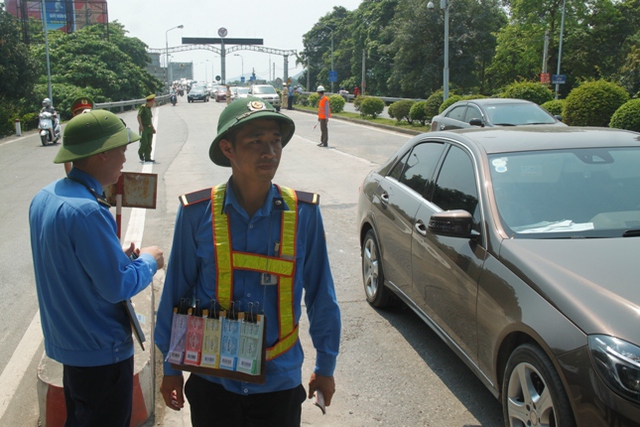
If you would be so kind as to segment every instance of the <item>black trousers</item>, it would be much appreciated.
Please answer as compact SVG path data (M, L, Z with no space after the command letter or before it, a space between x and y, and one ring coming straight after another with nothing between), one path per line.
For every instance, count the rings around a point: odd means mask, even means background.
M289 390L261 394L247 395L240 395L227 391L221 386L206 380L196 375L191 374L185 386L185 393L190 405L192 427L230 426L239 427L300 427L302 406L307 394L302 385Z
M63 365L63 384L67 415L65 427L129 427L132 411L133 389L133 374L134 366L133 356L126 360L115 364L95 367L78 367Z
M324 146L328 144L328 121L325 119L319 119L320 123L321 135L321 142Z

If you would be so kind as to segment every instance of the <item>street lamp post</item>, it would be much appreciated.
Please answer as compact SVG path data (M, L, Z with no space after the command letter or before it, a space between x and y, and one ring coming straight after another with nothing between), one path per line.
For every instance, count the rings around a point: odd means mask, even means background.
M241 75L241 80L242 82L242 77L244 77L244 69L243 60L243 56L239 54L234 54L234 56L236 56L240 57L242 62L241 61L242 66L241 71L242 72Z
M334 47L333 30L331 27L325 26L323 27L326 28L330 30L331 44L331 71L334 71ZM331 81L331 92L334 93L334 83L335 82Z
M171 84L171 75L169 66L168 41L168 32L175 29L180 29L184 28L184 25L178 25L180 26L173 27L167 30L166 31L165 35L166 49L166 79L168 88L170 88Z
M564 24L565 12L566 4L566 0L564 0L563 5L561 19L561 26L560 31L559 46L557 66L557 71L556 73L559 77L560 73L562 51L563 38ZM558 100L559 98L559 84L560 83L556 82L555 87L555 99Z
M444 12L444 57L443 80L443 101L448 99L449 93L449 14L450 0L440 0L440 7ZM434 5L431 0L427 5L427 9L434 9Z

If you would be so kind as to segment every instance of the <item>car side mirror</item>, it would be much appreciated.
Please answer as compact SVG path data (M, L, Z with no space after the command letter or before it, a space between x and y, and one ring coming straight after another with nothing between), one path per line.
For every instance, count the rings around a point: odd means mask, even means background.
M471 126L475 126L484 127L485 125L484 121L482 119L478 118L474 118L470 120L469 123Z
M451 210L433 214L429 220L428 229L432 234L444 236L466 238L474 238L479 236L479 233L475 230L473 230L473 218L471 214L464 210Z
M558 115L554 115L554 118L561 122L562 122L562 116Z

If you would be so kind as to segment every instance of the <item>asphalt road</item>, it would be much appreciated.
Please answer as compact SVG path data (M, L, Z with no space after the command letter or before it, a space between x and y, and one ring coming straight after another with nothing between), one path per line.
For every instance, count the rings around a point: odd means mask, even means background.
M496 427L503 424L500 405L471 372L437 336L408 309L401 307L385 311L375 310L365 302L360 273L360 253L355 216L359 186L368 172L380 164L410 138L406 135L334 119L329 122L329 148L317 148L320 135L315 116L307 113L282 110L296 122L296 134L284 151L283 159L275 181L283 185L320 194L332 268L343 316L342 344L336 373L337 393L325 416L309 401L303 405L303 425L322 426L472 426ZM0 210L0 293L0 367L4 372L10 361L22 358L23 375L6 381L6 371L0 377L0 392L7 389L12 393L0 401L0 426L37 426L36 369L43 350L36 340L30 339L32 356L15 355L21 341L38 312L31 261L27 213L30 200L39 189L64 174L62 167L51 163L58 147L41 147L36 133L21 137L0 139L0 174L3 183ZM188 103L181 97L178 105L158 107L155 112L159 122L154 151L156 162L152 169L159 177L157 208L146 212L142 245L159 244L169 256L174 220L180 194L212 186L229 178L230 170L215 166L208 158L208 148L216 133L217 118L224 107L223 103ZM165 414L162 402L157 400L154 425L190 425L183 414ZM308 378L313 367L314 352L304 323L301 328L301 337L306 354L303 378ZM137 146L131 146L124 171L142 171L142 166L137 160ZM135 130L135 112L120 115ZM162 277L160 273L154 283L157 296L162 290ZM127 224L128 213L126 208L122 224Z

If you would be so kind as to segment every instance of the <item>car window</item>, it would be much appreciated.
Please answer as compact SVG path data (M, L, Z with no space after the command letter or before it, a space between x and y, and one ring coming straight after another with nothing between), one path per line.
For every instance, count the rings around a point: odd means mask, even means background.
M466 106L467 105L462 105L452 109L447 115L447 117L448 117L455 120L464 121Z
M433 174L441 154L443 150L444 144L432 142L426 142L415 146L406 159L406 166L399 180L426 198L429 190L428 182L432 179Z
M576 237L620 237L627 230L640 230L640 167L640 151L637 147L627 148L613 148L588 148L569 150L554 150L513 153L504 153L488 156L495 200L503 224L521 238Z
M409 156L409 153L406 153L402 158L400 161L398 161L390 172L388 176L400 181L400 178L407 160Z
M550 114L536 104L530 103L520 103L516 104L503 104L487 105L485 109L489 117L489 121L496 125L511 125L544 124L554 124L556 121Z
M476 106L472 105L468 105L468 107L466 111L464 121L468 123L470 121L475 118L478 119L482 119L482 115L480 111Z
M471 159L468 154L458 147L452 146L447 155L438 174L433 198L433 202L445 211L459 209L465 210L473 215L475 227L479 231L480 217L474 167Z
M275 89L271 86L257 86L253 88L253 93L258 94L274 94L276 93Z

